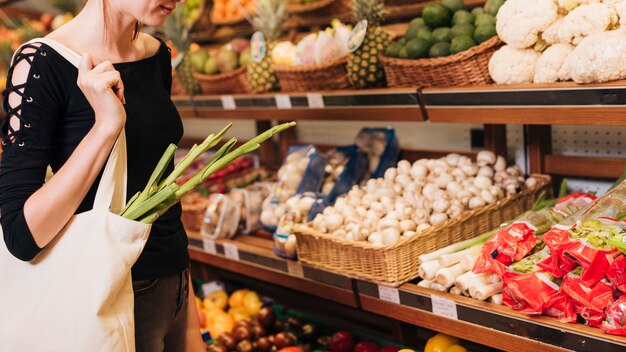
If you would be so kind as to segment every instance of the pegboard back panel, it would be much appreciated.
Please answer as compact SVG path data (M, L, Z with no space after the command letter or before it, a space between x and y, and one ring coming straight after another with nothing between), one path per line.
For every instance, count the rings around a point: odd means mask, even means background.
M626 144L626 127L586 126L552 126L552 145L554 154L572 156L595 156L626 157L626 151L624 147Z

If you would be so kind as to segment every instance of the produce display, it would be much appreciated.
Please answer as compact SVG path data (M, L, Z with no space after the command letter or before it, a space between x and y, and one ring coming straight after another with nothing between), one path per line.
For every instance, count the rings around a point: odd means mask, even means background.
M272 62L277 65L290 66L310 65L330 63L348 55L348 42L351 32L351 27L344 24L340 21L336 19L331 22L332 26L316 33L309 34L303 38L295 45L289 41L282 41L277 43L272 50L271 54Z
M353 15L356 20L367 20L367 31L363 40L359 48L348 56L348 78L353 87L361 89L368 88L381 87L385 85L385 77L382 65L379 61L379 54L383 52L389 44L390 40L390 36L388 32L381 27L384 13L384 0L352 0L352 5Z
M507 226L500 229L484 245L471 273L465 275L480 275L484 277L498 277L501 281L503 304L529 314L543 314L571 323L581 322L589 326L602 328L607 333L626 336L626 325L623 320L624 313L624 301L618 298L625 293L623 274L626 269L626 258L620 250L626 249L623 241L626 237L626 224L623 220L626 213L626 183L622 182L598 199L591 195L579 193L560 198L553 206L529 212Z
M326 204L326 200L311 192L304 192L306 193L294 195L285 202L285 214L281 216L274 236L274 249L277 255L295 260L297 248L297 241L294 232L294 225L306 222L309 218L311 210L314 206L323 208Z
M271 65L272 62L270 53L272 53L274 45L284 30L285 21L287 16L286 7L286 2L282 0L259 0L257 7L256 15L253 19L252 24L255 30L259 31L263 34L265 41L265 54L259 62L253 60L248 64L247 77L252 89L256 92L260 93L278 89L278 81L275 73Z
M250 60L250 41L243 39L235 39L215 50L210 50L194 45L190 48L191 61L195 72L202 73L210 75L222 73L227 73L233 71L238 68L247 66Z
M366 241L375 245L392 245L402 238L409 237L460 216L466 210L476 209L495 202L536 183L536 179L532 178L525 179L517 166L507 167L505 159L487 151L483 151L478 154L476 163L467 157L452 154L440 159L421 159L412 164L404 159L397 163L397 167L386 170L383 178L369 179L364 187L356 186L345 196L339 198L334 206L328 207L312 221L312 225L315 230L356 241Z
M422 16L416 18L411 21L405 35L388 46L385 52L386 56L405 59L414 59L443 57L459 53L490 39L496 35L496 15L505 0L488 0L484 7L478 7L471 10L466 9L462 0L445 0L440 3L432 3L427 5L422 12Z
M501 84L538 83L547 83L572 80L577 83L604 82L626 78L626 74L622 68L626 54L625 33L620 29L626 15L626 3L618 0L577 1L573 0L508 0L503 5L497 16L496 30L499 36L507 45L494 54L489 64L489 72L495 82Z
M209 332L210 340L207 345L207 352L250 352L254 351L263 352L277 351L290 352L326 351L335 352L415 352L409 349L401 349L393 345L382 346L370 340L362 340L350 331L341 330L314 322L309 322L298 313L273 304L269 301L266 306L257 292L245 289L238 289L229 296L224 290L213 291L204 298L196 297L196 304L202 328ZM460 347L458 339L442 335L437 335L427 342L431 345L429 352L440 351L436 348L453 343ZM448 350L454 352L461 352L466 350Z
M244 17L239 8L235 5L234 1L230 0L214 0L213 3L213 7L211 11L211 17L214 21L219 23L231 20L239 19ZM238 0L241 7L249 14L253 14L255 11L257 3L256 0Z

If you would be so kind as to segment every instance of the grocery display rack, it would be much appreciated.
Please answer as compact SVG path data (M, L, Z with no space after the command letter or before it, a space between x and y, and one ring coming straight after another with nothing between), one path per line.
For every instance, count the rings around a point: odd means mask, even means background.
M529 170L533 172L564 176L615 178L623 171L626 162L623 158L552 155L551 125L591 125L626 126L626 81L609 83L579 86L572 83L540 85L421 88L395 88L298 93L279 93L256 95L175 97L175 102L184 118L219 119L244 119L256 121L258 130L273 125L273 121L302 120L373 121L400 121L422 123L461 123L484 124L485 148L501 154L506 151L506 124L524 124L527 132ZM218 241L208 246L192 232L190 250L192 260L198 265L223 269L282 287L290 288L408 324L451 334L480 344L507 351L626 351L626 338L607 335L600 330L577 324L565 324L548 317L529 317L506 307L418 287L415 283L407 283L396 289L384 287L276 257L271 249L272 240L253 236L240 236L232 241ZM277 165L289 146L298 142L295 131L286 131L272 148L278 155L273 165ZM432 157L443 155L449 151L405 151L408 159L425 155ZM239 259L230 258L233 246L238 249Z

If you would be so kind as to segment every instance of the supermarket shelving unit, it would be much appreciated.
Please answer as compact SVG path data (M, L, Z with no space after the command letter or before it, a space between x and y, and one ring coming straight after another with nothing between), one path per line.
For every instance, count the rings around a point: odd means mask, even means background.
M496 151L506 150L505 124L524 124L527 128L531 172L561 175L615 178L623 171L626 160L618 158L570 157L551 155L551 125L597 125L626 126L626 82L614 82L609 84L578 86L571 84L508 86L491 86L464 88L391 88L368 91L344 91L231 96L182 97L174 99L184 117L257 120L257 126L265 128L275 121L305 120L380 121L409 121L425 123L468 123L485 125L485 148ZM451 334L467 340L507 351L626 351L626 339L605 334L600 330L576 324L565 324L548 317L530 317L502 306L421 288L414 283L407 283L398 288L382 288L375 284L289 261L275 256L271 250L271 240L242 235L231 241L204 241L191 231L190 252L195 265L219 268L284 287L290 288L405 323ZM284 153L288 145L298 142L294 132L280 137L276 150ZM446 151L412 151L416 155L442 156ZM397 339L407 341L411 330L404 329Z

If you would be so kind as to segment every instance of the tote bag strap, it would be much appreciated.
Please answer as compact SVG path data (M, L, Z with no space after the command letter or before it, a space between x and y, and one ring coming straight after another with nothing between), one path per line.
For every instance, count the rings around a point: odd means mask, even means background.
M122 129L110 154L100 181L94 201L93 209L108 210L117 214L124 208L126 201L127 169L126 142L125 131L126 130ZM81 56L77 52L58 42L47 38L35 38L24 44L41 43L48 45L72 64L78 68Z

